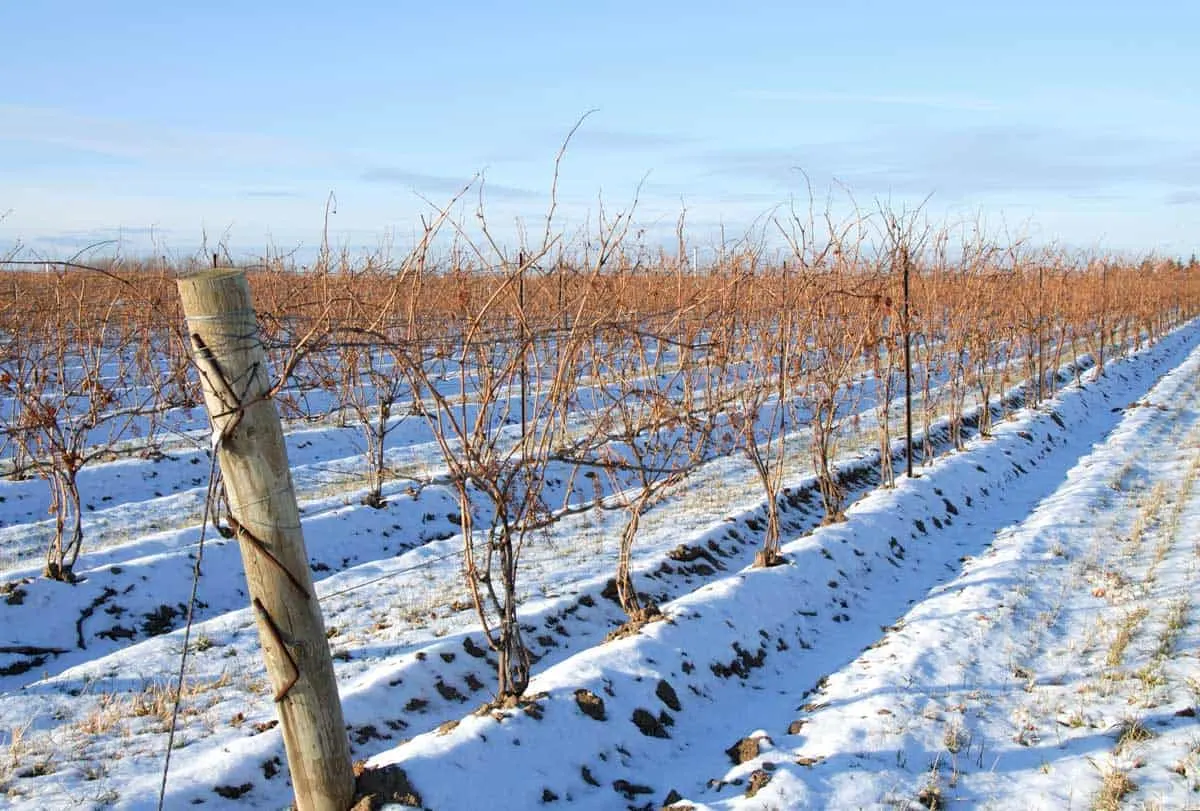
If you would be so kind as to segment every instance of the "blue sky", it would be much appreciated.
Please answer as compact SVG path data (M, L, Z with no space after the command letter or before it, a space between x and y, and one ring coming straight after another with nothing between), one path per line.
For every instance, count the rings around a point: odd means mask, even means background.
M60 258L95 240L120 237L125 251L184 254L224 237L235 256L319 246L329 192L337 198L329 239L354 251L409 243L420 217L482 170L486 211L498 235L515 243L519 221L539 233L546 212L555 154L576 119L595 108L570 145L562 167L558 227L571 234L605 213L625 212L641 183L636 218L647 242L667 239L683 207L698 245L710 246L764 221L795 197L807 206L806 176L821 199L834 187L837 207L849 205L843 186L863 208L925 205L934 218L984 218L989 226L1072 247L1186 256L1200 247L1200 71L1195 55L1200 5L1192 2L706 2L305 2L42 2L0 6L0 77L0 252L16 244Z

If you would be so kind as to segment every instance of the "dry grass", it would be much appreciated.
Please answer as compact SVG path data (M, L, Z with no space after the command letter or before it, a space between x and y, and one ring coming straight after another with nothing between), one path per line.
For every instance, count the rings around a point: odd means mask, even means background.
M177 696L174 684L162 681L149 681L139 690L126 693L106 692L98 694L93 710L74 723L73 728L86 736L103 735L119 729L123 735L165 731L169 727ZM231 685L233 681L231 674L227 671L211 681L198 681L185 686L180 705L181 717L194 717L217 701L216 697L202 704L196 701L198 697ZM154 722L148 730L141 725L135 726L135 719L148 719Z
M1131 530L1130 540L1135 544L1140 544L1147 529L1154 525L1154 520L1162 510L1166 500L1167 492L1166 483L1160 481L1152 488L1148 500L1141 505Z
M12 727L9 733L3 760L0 760L0 793L2 793L5 785L15 774L31 748L28 732L32 722L30 721L22 725Z
M1190 600L1186 597L1181 597L1171 602L1168 606L1164 620L1164 625L1159 634L1156 656L1164 658L1170 655L1174 650L1180 636L1187 625L1188 617L1190 610Z
M89 708L55 715L65 724L33 733L29 724L12 729L8 736L0 736L0 798L6 793L24 796L28 789L19 778L37 777L61 770L74 770L85 782L97 784L107 776L110 759L161 751L161 737L169 728L177 693L172 680L146 680L140 687L126 691L89 691L79 700ZM252 694L268 690L264 680L243 678L238 681L228 670L214 678L199 679L185 685L179 707L180 718L192 720L187 726L187 735L176 738L176 748L181 748L216 729L211 710L229 697L229 688ZM88 798L94 808L111 805L120 799L115 792L106 789ZM96 747L108 751L106 741L122 740L121 747L105 755L97 754Z
M85 735L92 736L104 735L120 725L125 718L124 703L119 695L114 693L104 693L99 696L95 707L86 715L81 718L74 724L74 728Z
M1118 755L1126 755L1136 744L1151 740L1155 734L1145 726L1139 718L1131 717L1123 720L1117 727L1117 740L1115 751Z
M965 749L969 748L971 743L971 736L965 729L962 724L960 719L956 718L948 723L943 734L943 743L948 752L952 754L957 754Z
M1095 811L1120 811L1123 799L1138 788L1129 776L1127 771L1111 765L1101 768L1101 787L1093 799L1091 808Z
M1121 666L1124 661L1126 651L1142 621L1149 615L1149 609L1143 606L1139 606L1126 614L1119 625L1107 652L1105 661L1108 666L1114 668Z

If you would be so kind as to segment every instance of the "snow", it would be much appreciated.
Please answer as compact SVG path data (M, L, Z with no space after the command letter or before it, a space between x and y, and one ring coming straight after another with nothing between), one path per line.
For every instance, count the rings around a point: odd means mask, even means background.
M1194 706L1200 698L1194 599L1200 505L1200 326L1191 324L1035 410L1023 410L962 453L944 455L892 490L862 490L845 523L818 527L819 507L800 496L807 480L794 476L783 510L785 566L750 569L763 505L745 465L733 457L711 461L689 485L647 514L634 575L660 601L666 618L622 639L603 641L623 616L601 593L611 573L619 515L586 513L565 519L530 549L521 617L538 658L527 704L476 714L496 678L458 576L457 503L443 486L391 482L384 510L365 509L338 481L353 471L334 428L291 433L288 446L303 497L305 526L355 756L375 766L397 764L427 808L658 808L669 800L699 808L890 807L1078 808L1092 807L1108 774L1127 773L1136 786L1125 801L1179 808L1200 805ZM166 745L167 694L183 645L179 625L199 547L197 478L208 471L204 450L181 451L168 458L96 466L87 490L98 503L89 530L107 538L80 559L86 582L72 587L40 580L24 557L0 576L18 589L0 597L0 644L58 648L33 669L0 676L0 789L13 808L156 807ZM210 536L204 548L198 610L165 807L279 808L292 801L281 744L234 544ZM33 530L37 482L0 483L3 544ZM431 470L414 430L398 432L396 454ZM162 496L135 496L150 472ZM690 561L671 551L684 544L705 554ZM0 653L0 668L30 660Z

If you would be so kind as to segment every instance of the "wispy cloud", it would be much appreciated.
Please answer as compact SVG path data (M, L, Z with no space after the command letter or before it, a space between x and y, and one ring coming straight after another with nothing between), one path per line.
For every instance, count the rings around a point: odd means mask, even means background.
M300 198L304 195L296 191L288 190L258 189L252 189L241 192L242 196L250 198L281 199L295 199Z
M989 99L949 95L901 94L867 94L847 92L776 89L756 89L743 92L745 97L767 101L803 104L839 104L919 107L955 111L992 111L1001 109L1002 105Z
M650 151L665 148L680 147L696 140L686 135L611 129L599 127L590 127L586 125L575 134L571 142L571 148L579 148L615 151Z
M715 176L754 177L774 188L793 189L804 181L799 171L807 172L819 185L835 177L857 193L906 192L954 197L1013 192L1053 192L1081 195L1114 194L1123 186L1140 185L1193 188L1200 185L1200 153L1188 144L1146 136L1097 134L1044 127L1007 125L946 130L897 130L854 141L812 143L789 148L723 150L696 155L697 162Z
M21 141L45 146L49 145L105 157L113 160L134 161L151 164L190 165L209 160L257 165L304 164L318 160L328 160L335 156L324 150L311 148L291 139L245 132L184 130L150 122L82 115L62 109L0 104L0 141Z
M91 229L44 232L24 242L34 252L49 251L57 258L61 258L60 253L65 250L71 254L80 253L81 257L112 255L129 248L140 249L153 245L160 246L171 235L170 231L155 227L107 227Z
M441 195L451 195L459 192L472 181L472 177L459 177L429 174L393 167L372 167L361 173L360 178L363 182L404 186L419 192L426 192ZM540 196L535 192L524 188L494 183L481 176L474 181L477 185L482 182L484 195L491 198L518 200L535 199Z
M1167 196L1166 201L1167 205L1191 205L1200 204L1200 191L1192 190L1183 190L1171 194Z

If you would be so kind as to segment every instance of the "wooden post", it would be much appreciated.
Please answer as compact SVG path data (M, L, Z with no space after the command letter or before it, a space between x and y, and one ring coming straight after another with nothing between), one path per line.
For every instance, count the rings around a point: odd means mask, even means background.
M909 305L910 291L910 264L907 245L902 245L900 250L903 278L903 318L905 385L905 423L906 445L906 476L910 479L914 477L913 470L912 392L911 334Z
M522 443L526 439L527 427L528 368L527 353L528 349L527 342L529 337L527 327L525 304L525 256L523 251L518 253L518 301L520 324L521 350L521 363L519 383L521 401L520 412Z
M349 745L322 616L312 581L278 413L268 396L270 382L247 281L240 269L212 269L177 280L193 352L215 436L219 436L218 457L229 499L230 520L238 539L269 678L273 687L298 811L345 811L352 804L355 787Z

